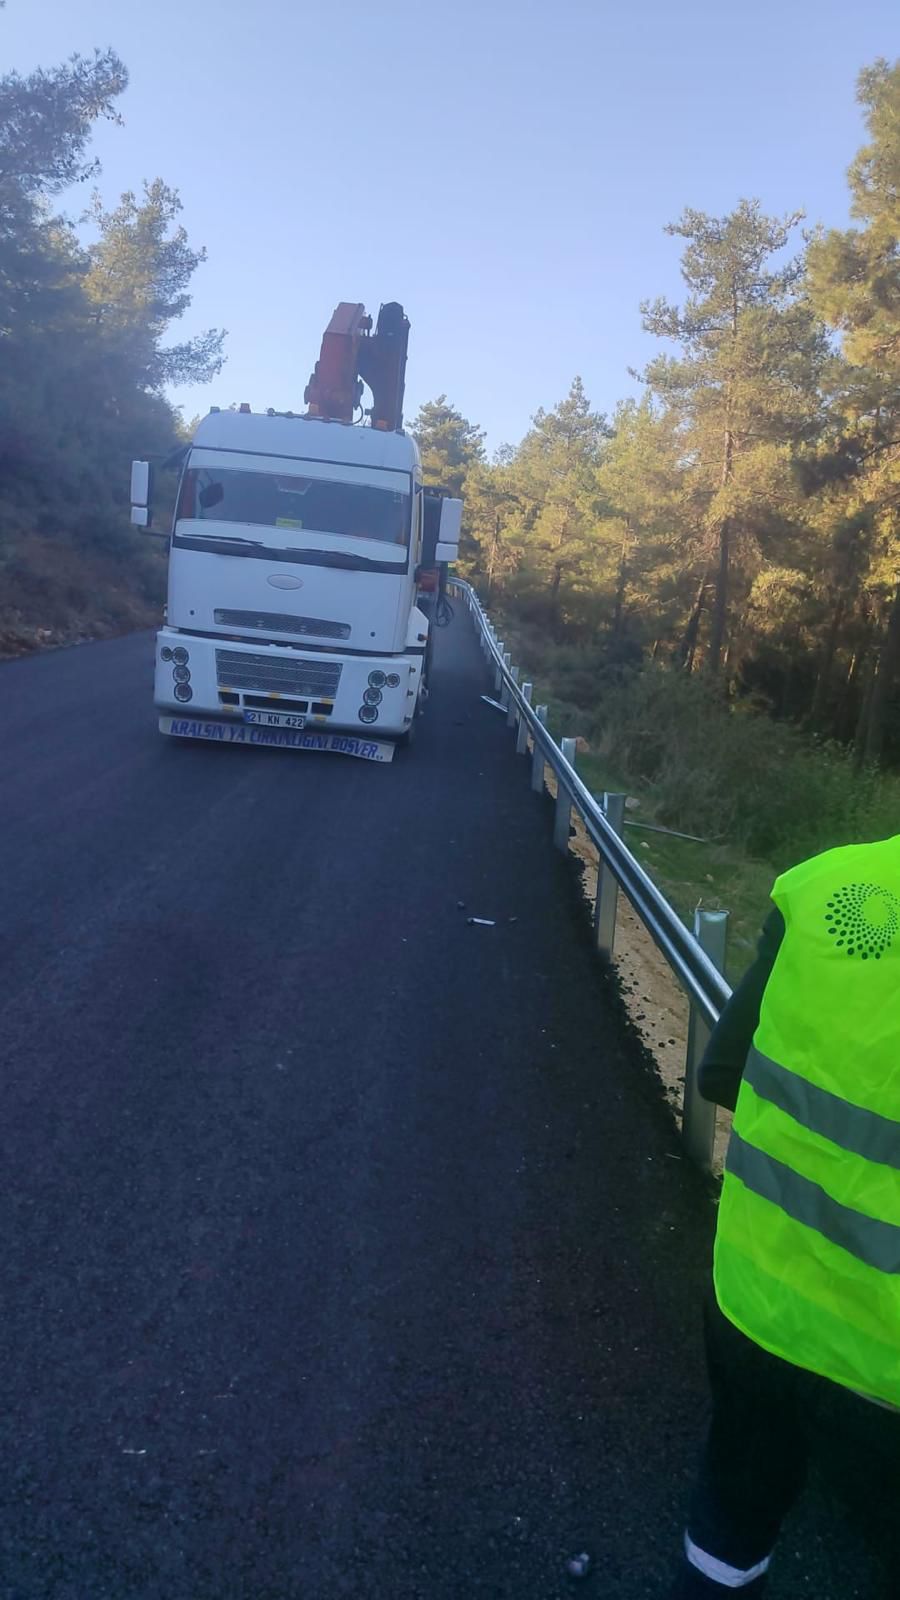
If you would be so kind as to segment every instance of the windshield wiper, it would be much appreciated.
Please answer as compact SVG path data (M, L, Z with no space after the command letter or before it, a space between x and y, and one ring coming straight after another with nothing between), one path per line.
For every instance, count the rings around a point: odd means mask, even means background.
M408 555L404 548L401 561L386 561L340 551L306 548L300 549L270 546L265 540L257 540L239 535L232 536L219 534L187 535L175 532L174 542L177 546L195 551L238 556L255 556L258 551L261 559L288 563L307 564L356 571L370 571L390 575L403 575L408 569Z
M352 570L368 567L383 571L385 567L396 565L364 556L335 551L315 549L296 549L288 547L284 551L284 555L299 562L342 568ZM403 570L402 562L396 564L398 572Z
M231 535L225 535L217 533L214 535L202 535L212 541L248 545L261 548L264 545L262 540L248 538L243 536Z

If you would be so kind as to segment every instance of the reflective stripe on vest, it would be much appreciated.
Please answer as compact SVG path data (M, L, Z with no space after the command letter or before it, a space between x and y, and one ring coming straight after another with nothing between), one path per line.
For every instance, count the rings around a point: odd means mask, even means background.
M754 1193L778 1206L792 1219L816 1231L866 1265L888 1274L900 1274L900 1227L867 1216L835 1201L819 1186L733 1133L728 1154L728 1171L736 1176Z
M749 1054L744 1077L759 1095L773 1103L805 1127L838 1145L849 1152L900 1171L900 1125L892 1119L852 1104L789 1071L753 1046Z
M720 1205L715 1254L715 1284L721 1310L749 1337L779 1357L892 1406L900 1404L900 841L899 837L877 844L836 850L802 864L777 881L772 897L785 918L785 935L763 998L758 1027L740 1088Z

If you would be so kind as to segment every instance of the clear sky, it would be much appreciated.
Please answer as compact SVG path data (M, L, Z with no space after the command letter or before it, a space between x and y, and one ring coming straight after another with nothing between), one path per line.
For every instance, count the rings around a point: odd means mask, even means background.
M853 88L860 65L900 54L900 4L890 0L630 0L377 0L9 0L0 20L3 64L24 71L111 43L126 61L132 81L121 103L125 126L101 126L95 141L105 202L157 175L180 190L190 240L209 249L182 331L227 327L228 364L212 386L174 394L189 416L215 403L298 409L327 319L338 300L402 300L412 321L406 412L441 392L488 431L490 446L519 440L536 408L557 403L578 371L599 410L634 390L626 368L644 364L654 345L641 331L638 304L644 296L679 294L678 243L661 231L687 205L722 214L742 196L756 196L774 213L805 207L809 219L840 225L848 214L844 173L863 132Z

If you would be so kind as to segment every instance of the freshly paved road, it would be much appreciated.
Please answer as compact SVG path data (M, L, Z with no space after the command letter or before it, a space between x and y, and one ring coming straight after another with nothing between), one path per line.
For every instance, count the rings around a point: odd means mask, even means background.
M479 702L480 661L463 618L441 641L436 692L415 748L384 768L330 756L167 744L154 733L147 636L61 652L0 667L2 1310L0 1316L1 1600L426 1600L552 1600L568 1593L565 1558L586 1547L597 1560L584 1600L663 1596L706 1407L696 1316L711 1242L711 1204L679 1153L665 1109L584 939L569 868L549 847L547 816L496 714ZM822 1474L782 1545L772 1596L841 1600L879 1594L865 1513L875 1475L862 1442L834 1456L864 1491L846 1512L831 1473ZM498 919L496 928L467 927L467 913Z

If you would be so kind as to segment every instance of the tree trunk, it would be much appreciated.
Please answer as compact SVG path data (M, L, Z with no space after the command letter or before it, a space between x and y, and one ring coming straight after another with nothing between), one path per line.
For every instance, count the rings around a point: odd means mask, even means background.
M621 549L618 578L615 599L612 632L614 638L621 636L628 577L628 559L630 547L630 526L626 518Z
M562 563L558 561L554 564L550 592L550 598L553 634L554 638L559 642L560 631L559 618L559 594L561 585L562 569Z
M719 533L718 569L716 574L715 595L708 665L711 674L717 674L721 666L726 631L729 591L730 561L730 519L726 517L722 522Z
M845 612L845 600L841 595L833 609L826 637L822 660L816 682L810 716L810 725L820 732L824 721L824 716L830 695L833 666L840 632Z
M723 646L726 633L729 595L731 518L726 515L721 521L718 537L718 564L708 666L712 674L718 674L721 666ZM735 444L733 426L731 382L729 383L726 405L724 447L721 474L721 489L725 489L732 479ZM732 340L737 339L739 310L736 282L732 282Z
M791 719L798 673L797 668L802 656L800 633L799 627L795 627L791 632L788 644L787 665L781 691L780 717Z
M741 615L723 654L723 668L727 678L727 694L729 699L735 699L739 697L741 676L746 661L752 649L753 635L748 613L745 609Z
M705 573L700 582L692 610L678 651L682 666L689 674L693 670L700 625L705 602L705 596L709 573Z
M853 763L854 771L859 772L864 765L865 753L877 665L869 658L866 663L866 669L853 743L854 751Z
M853 735L853 710L859 677L866 661L869 645L864 641L853 654L842 686L838 705L834 717L832 727L833 736L842 742L849 743Z
M486 606L490 606L493 594L497 550L499 543L500 518L498 513L494 520L494 526L489 546L486 576L487 580Z
M873 682L864 742L863 761L872 764L879 762L883 754L886 718L891 692L895 684L900 663L900 583L897 584L892 601L883 643L880 651Z

